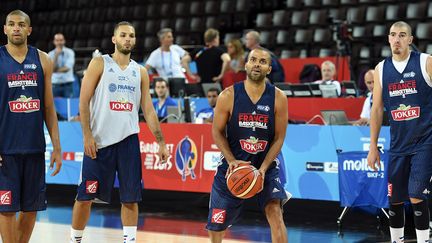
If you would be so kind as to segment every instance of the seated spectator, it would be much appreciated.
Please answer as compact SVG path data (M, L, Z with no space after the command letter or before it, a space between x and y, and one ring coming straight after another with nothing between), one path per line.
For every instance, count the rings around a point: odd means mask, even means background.
M174 37L173 39L172 29L168 28L162 28L157 34L161 46L152 52L146 62L145 66L147 69L154 68L157 72L159 76L166 80L169 78L185 78L182 68L184 68L191 79L195 77L190 70L189 63L191 60L190 54L178 45L173 44Z
M266 50L271 54L272 61L271 59L271 65L272 69L270 73L267 76L271 83L280 82L285 82L285 78L284 71L283 67L279 61L278 57L273 53L267 49ZM256 31L252 30L252 31L247 32L244 39L245 41L245 46L251 51L259 47L260 48L266 49L260 46L260 33ZM250 52L248 52L245 57L245 61L247 61L249 53Z
M336 74L336 70L335 65L333 62L329 61L324 61L321 65L321 70L322 80L318 80L313 83L326 84L332 84L336 86L337 91L337 95L340 96L341 94L341 85L339 81L334 80L334 78Z
M245 66L244 49L242 44L240 40L238 39L231 39L227 44L227 51L231 59L230 64L230 70L234 71L235 72L243 71L245 70Z
M375 70L371 69L365 73L364 77L364 81L369 91L363 105L362 111L360 115L360 119L354 122L353 125L369 125L370 119L370 115L372 104L372 95L374 83L374 71Z
M178 106L177 102L168 95L168 82L162 78L158 77L154 78L155 86L155 92L157 96L157 100L153 102L153 105L158 117L160 121L168 116L167 106Z
M211 107L205 108L203 109L198 112L195 119L195 123L212 123L213 121L214 109L216 105L217 100L219 93L219 89L215 88L210 88L207 92L207 99L210 106Z
M205 47L199 50L193 55L197 65L197 69L199 78L202 83L206 83L221 82L222 78L225 73L229 68L230 56L226 53L219 47L220 41L219 36L219 32L215 29L211 28L206 31L204 35Z
M53 91L53 96L58 97L71 98L73 94L73 82L75 81L74 72L73 68L75 63L75 52L71 49L66 47L65 44L66 42L63 33L57 33L54 36L53 44L54 42L55 49L51 50L48 54L53 63L52 85Z

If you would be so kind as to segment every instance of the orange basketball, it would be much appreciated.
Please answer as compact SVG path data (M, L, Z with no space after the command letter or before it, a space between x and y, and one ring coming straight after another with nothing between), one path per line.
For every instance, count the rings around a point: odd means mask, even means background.
M263 185L262 178L258 170L254 166L247 164L242 164L236 168L228 175L227 180L227 186L230 192L235 196L242 199L247 199L252 197L258 193L262 189Z

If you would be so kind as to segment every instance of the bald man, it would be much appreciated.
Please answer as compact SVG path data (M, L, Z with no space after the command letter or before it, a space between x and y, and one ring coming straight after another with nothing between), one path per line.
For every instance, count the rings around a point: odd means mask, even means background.
M374 71L375 70L371 69L365 73L364 77L364 81L369 92L364 102L361 114L360 115L360 119L354 122L353 125L368 125L370 120L370 115L372 104L372 95L374 83L373 76L374 78Z

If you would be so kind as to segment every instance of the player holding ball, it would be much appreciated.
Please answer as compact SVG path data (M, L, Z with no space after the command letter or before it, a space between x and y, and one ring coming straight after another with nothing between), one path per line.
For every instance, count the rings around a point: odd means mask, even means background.
M285 136L288 121L287 98L283 92L266 81L266 76L271 70L271 57L268 51L261 49L254 49L250 54L246 66L247 78L244 82L238 83L226 89L220 94L215 108L212 132L214 140L222 153L221 160L214 178L210 200L207 228L212 243L221 243L226 229L239 219L244 201L240 198L246 198L258 192L256 196L260 207L264 212L271 228L272 242L277 243L284 243L288 241L282 214L282 207L291 195L285 191L279 179L279 169L276 157L280 152ZM231 174L238 166L244 167L244 163L249 163L258 169L257 173L250 169L251 173L244 169L236 171L246 171L244 178L238 178L239 183L235 184L230 191L227 186L226 177L232 178L239 175L235 172ZM251 185L250 190L245 194L242 187ZM231 192L242 197L236 197Z

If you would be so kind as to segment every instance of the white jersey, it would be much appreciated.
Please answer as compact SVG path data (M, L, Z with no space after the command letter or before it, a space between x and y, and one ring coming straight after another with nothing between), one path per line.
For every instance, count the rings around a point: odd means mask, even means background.
M90 127L98 148L103 148L121 141L130 135L139 133L139 123L138 115L141 98L141 82L140 67L135 61L131 60L128 66L125 70L120 69L117 63L108 55L103 55L104 69L101 77L94 94L90 102Z

